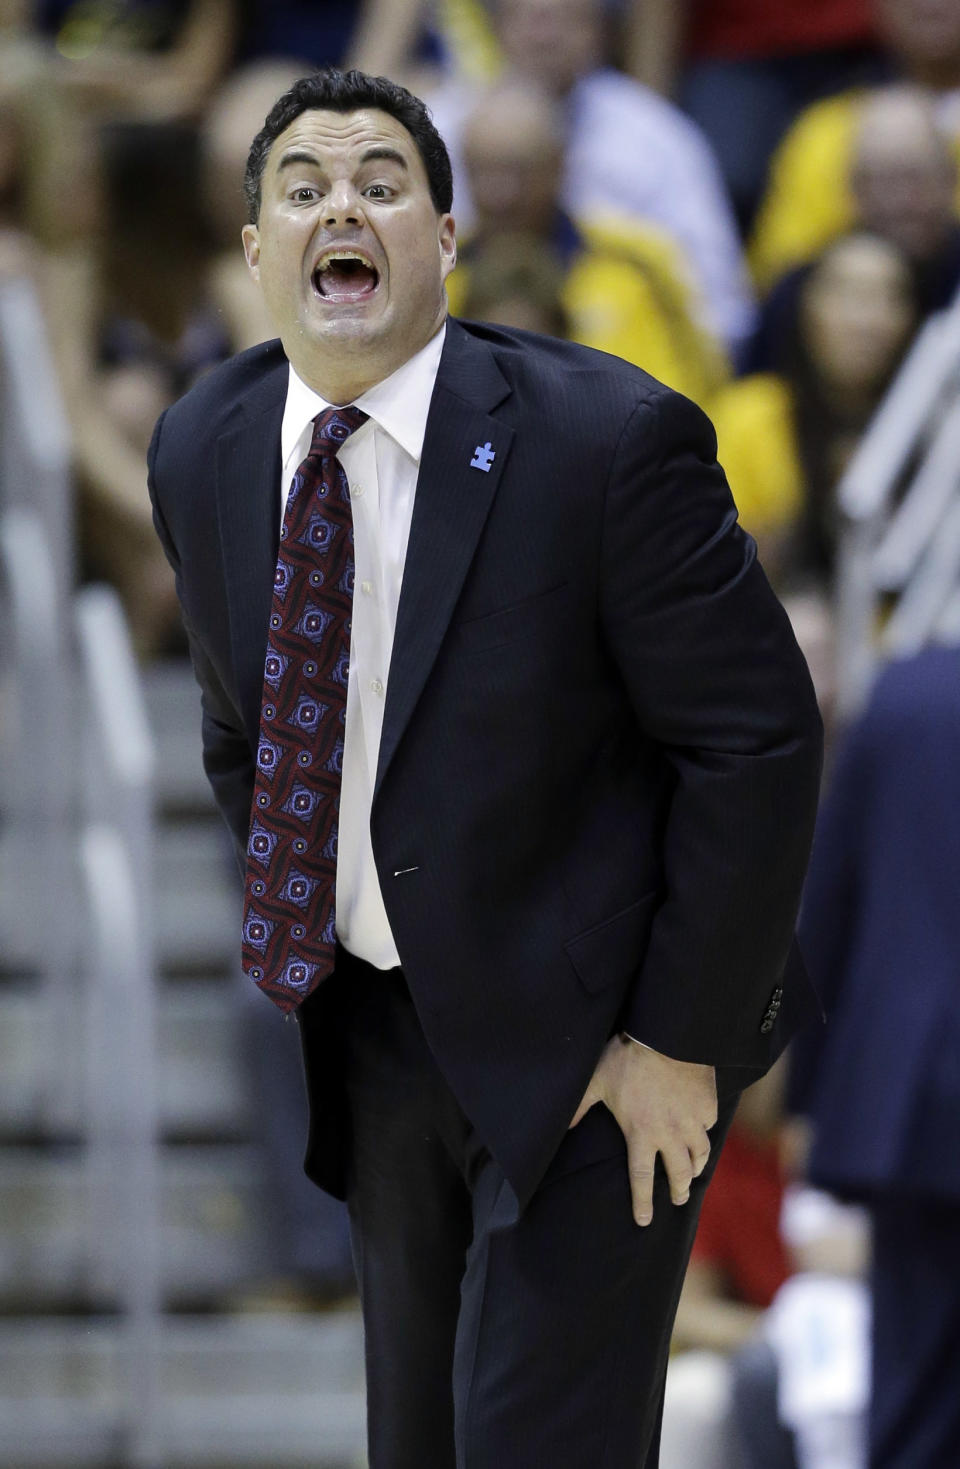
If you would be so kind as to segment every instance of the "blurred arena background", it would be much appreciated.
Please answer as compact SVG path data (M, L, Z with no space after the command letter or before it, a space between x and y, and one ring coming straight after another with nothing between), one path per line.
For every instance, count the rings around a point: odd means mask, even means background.
M960 1377L960 759L960 0L139 0L0 0L0 1467L356 1469L365 1461L362 1341L343 1212L301 1178L295 1137L270 1119L304 1113L297 1032L239 976L238 879L199 764L199 710L169 572L150 524L144 455L157 414L219 360L272 334L240 252L245 151L273 101L298 76L327 61L392 75L426 98L454 159L460 263L448 286L454 313L576 339L633 361L699 402L712 417L733 495L811 664L831 742L821 821L801 929L832 1023L747 1094L706 1207L677 1322L667 1393L662 1469L866 1469L913 1469L954 1469Z

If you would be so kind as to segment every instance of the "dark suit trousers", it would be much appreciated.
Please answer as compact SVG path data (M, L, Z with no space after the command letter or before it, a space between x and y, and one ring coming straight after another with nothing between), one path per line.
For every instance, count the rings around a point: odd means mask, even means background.
M365 1327L370 1469L654 1469L658 1460L659 1423L670 1332L707 1176L696 1181L689 1204L675 1208L659 1167L652 1224L644 1229L633 1223L624 1139L613 1116L598 1104L566 1138L519 1221L504 1177L461 1109L432 1057L400 970L384 973L347 956L330 982L338 991L335 1004L322 1000L326 1026L335 1012L352 1128L348 1198ZM728 1089L714 1136L714 1161L739 1094ZM311 1002L301 1014L309 1070Z

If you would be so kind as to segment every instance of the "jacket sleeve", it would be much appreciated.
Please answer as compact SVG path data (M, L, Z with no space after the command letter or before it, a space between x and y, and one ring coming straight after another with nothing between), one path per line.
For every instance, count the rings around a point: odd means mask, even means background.
M601 558L601 606L604 631L642 732L660 745L676 777L664 837L664 891L645 957L623 1015L624 1028L634 1037L675 1058L717 1065L754 1066L761 1058L765 1038L761 1030L787 964L813 830L821 767L822 725L809 675L786 616L756 560L754 543L737 525L736 509L716 455L716 439L705 415L685 398L667 392L638 406L619 440L607 488Z
M253 754L239 714L224 688L191 623L184 597L180 558L162 508L161 438L166 414L156 424L148 454L148 484L156 531L176 577L176 585L194 673L201 691L203 764L217 803L233 839L238 864L242 873L245 866L250 814L255 774Z

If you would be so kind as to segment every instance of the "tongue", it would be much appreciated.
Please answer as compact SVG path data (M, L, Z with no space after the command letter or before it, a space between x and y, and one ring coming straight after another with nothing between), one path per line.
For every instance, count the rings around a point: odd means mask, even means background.
M320 292L325 298L340 301L354 301L369 295L376 287L377 279L375 271L358 261L333 261L319 273L318 282Z

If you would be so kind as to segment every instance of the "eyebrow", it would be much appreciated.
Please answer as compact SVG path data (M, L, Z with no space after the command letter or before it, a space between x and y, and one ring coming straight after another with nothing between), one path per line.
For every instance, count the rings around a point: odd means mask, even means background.
M407 161L403 154L394 148L383 145L375 145L362 154L361 163L379 160L393 162L406 170L408 166Z
M319 160L312 153L299 149L288 149L279 160L277 167L278 172L294 164L304 164L315 167L319 167Z
M385 145L376 145L365 151L360 160L361 163L382 160L396 163L406 171L408 167L406 158L397 150ZM276 167L279 172L297 163L318 168L322 166L320 160L312 153L303 149L291 148L284 153Z

